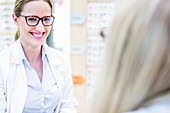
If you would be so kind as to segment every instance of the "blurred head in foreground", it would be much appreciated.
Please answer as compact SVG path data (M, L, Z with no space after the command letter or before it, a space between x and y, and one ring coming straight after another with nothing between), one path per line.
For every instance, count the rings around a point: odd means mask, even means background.
M151 106L168 99L170 104L170 0L127 0L117 4L117 6L114 10L112 25L110 32L106 38L106 42L105 55L103 64L101 68L101 75L99 76L99 80L96 85L96 88L94 92L94 96L92 101L88 108L88 113L123 113L131 111L137 111L141 108L145 108Z

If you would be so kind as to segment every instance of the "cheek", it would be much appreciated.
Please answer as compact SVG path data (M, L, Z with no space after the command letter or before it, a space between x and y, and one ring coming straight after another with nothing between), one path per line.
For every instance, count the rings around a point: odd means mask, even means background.
M51 30L51 26L46 28L48 29L47 30L50 32Z
M26 35L30 30L30 28L24 25L22 27L21 25L19 29L20 29L21 36L22 35Z
M29 32L31 29L29 26L25 25L20 25L20 29L19 27L20 31L20 37L25 37L25 38L30 36Z
M46 28L46 29L48 33L47 35L49 35L50 31L51 31L51 27L50 27Z
M29 31L30 27L24 22L26 21L21 21L18 23L20 31L24 32Z

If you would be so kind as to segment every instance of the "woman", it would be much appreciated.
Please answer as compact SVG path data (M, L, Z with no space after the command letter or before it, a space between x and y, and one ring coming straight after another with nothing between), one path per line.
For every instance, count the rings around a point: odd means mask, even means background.
M126 0L126 1L119 2L114 10L113 22L112 26L110 30L110 34L106 38L105 59L101 69L101 75L95 89L94 95L86 113L170 113L170 47L170 0Z
M74 97L73 92L73 86L70 68L64 57L62 53L56 50L49 47L44 43L51 29L51 25L53 24L54 18L52 15L52 0L16 0L14 10L13 19L18 28L18 31L16 35L15 39L18 39L11 46L0 53L0 101L0 113L76 113L76 108L77 102Z

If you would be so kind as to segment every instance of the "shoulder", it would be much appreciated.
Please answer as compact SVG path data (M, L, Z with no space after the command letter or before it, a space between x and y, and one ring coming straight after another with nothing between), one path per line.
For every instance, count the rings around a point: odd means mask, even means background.
M170 98L169 100L165 100L160 102L158 102L149 106L142 108L139 109L135 111L127 112L125 113L166 113L170 112Z
M56 65L60 65L61 67L64 66L68 66L70 64L67 58L64 53L60 50L50 47L46 44L44 44L43 47L44 47L44 51L46 52L48 60L49 60L51 64Z
M64 56L63 52L57 49L53 48L49 46L45 43L44 42L43 47L44 50L47 54L52 55L58 57L64 58L62 57Z
M19 43L20 45L19 41L16 41L9 46L1 51L0 52L0 57L3 58L1 57L6 57L7 55L11 55L12 50L15 50L19 48Z
M12 43L12 45L4 49L0 52L0 70L1 74L0 75L0 79L2 77L3 78L7 76L4 76L8 74L6 73L8 73L11 62L12 57L11 59L12 55L12 49L14 49L14 45Z
M53 47L48 47L49 51L49 53L58 57L59 57L63 58L65 56L63 52L57 49L51 48Z
M2 63L6 61L6 60L9 61L11 59L9 59L11 55L11 51L12 47L10 46L4 49L0 52L0 62Z
M65 54L61 51L57 49L51 48L53 47L48 47L48 54L50 57L51 58L57 60L62 61L62 62L66 60L66 58Z
M6 48L1 51L0 52L0 57L3 57L9 54L10 54L12 47L12 45Z

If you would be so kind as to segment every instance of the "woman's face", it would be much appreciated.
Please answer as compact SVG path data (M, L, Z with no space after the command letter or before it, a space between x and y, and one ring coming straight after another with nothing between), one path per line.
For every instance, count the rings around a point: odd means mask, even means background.
M51 16L51 9L50 5L46 2L41 0L42 1L33 1L29 2L24 5L23 10L21 13L22 16L19 17L16 17L14 14L14 18L13 16L15 22L19 28L20 32L20 36L22 45L28 47L35 47L33 48L39 47L43 44L47 37L51 29L51 26L45 26L43 25L41 19L38 24L39 25L33 26L29 26L26 21L25 17L22 17L25 16L36 16L40 18L44 17L45 16Z

